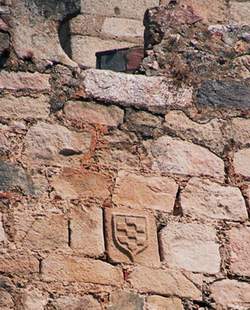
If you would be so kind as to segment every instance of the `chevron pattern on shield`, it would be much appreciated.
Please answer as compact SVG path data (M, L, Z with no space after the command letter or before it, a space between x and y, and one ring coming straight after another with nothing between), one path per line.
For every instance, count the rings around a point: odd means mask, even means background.
M141 216L125 215L121 215L115 214L112 219L113 223L113 236L117 247L123 252L133 261L135 256L144 250L148 245L148 240L147 221L146 217Z

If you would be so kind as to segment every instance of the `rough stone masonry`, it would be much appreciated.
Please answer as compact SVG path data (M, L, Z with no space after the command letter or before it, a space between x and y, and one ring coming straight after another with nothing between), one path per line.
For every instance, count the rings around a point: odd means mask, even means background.
M82 1L0 0L0 306L1 310L215 310L250 310L250 38L250 1L225 0L186 0L174 1L136 0ZM83 53L74 56L76 47L88 52L93 59L97 41L103 46L115 47L112 42L136 44L141 42L143 13L149 6L144 17L145 56L138 75L92 69L93 62L81 61Z

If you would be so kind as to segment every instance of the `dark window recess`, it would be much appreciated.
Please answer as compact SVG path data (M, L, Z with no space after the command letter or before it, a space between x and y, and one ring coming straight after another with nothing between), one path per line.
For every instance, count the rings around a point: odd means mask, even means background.
M110 70L118 72L133 72L137 71L140 67L141 62L144 57L144 51L143 47L134 47L130 48L127 48L110 50L106 51L97 52L96 55L96 67L97 69L101 69Z

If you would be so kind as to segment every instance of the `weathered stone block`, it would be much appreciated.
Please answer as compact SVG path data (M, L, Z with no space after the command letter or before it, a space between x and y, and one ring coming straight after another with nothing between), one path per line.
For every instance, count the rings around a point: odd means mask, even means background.
M153 169L163 172L185 175L198 176L210 176L224 181L224 161L206 149L202 147L188 142L175 139L169 136L162 136L150 144L149 148L153 157Z
M6 310L13 309L14 307L14 302L12 297L10 293L9 293L5 290L4 289L0 289L0 306L2 310Z
M109 1L101 0L94 2L90 0L82 0L82 13L102 15L109 16L116 16L129 18L133 18L142 20L145 12L147 8L152 7L159 5L159 0L145 0L125 1L125 2L117 0L107 0Z
M3 225L2 219L2 215L0 212L0 242L2 242L6 240L6 237Z
M52 303L55 310L70 310L68 309L75 310L81 309L96 310L100 310L102 309L100 304L99 303L92 295L88 295L80 296L68 295L70 296L62 296L58 298Z
M68 224L67 219L64 215L58 214L49 214L49 212L46 216L36 219L28 231L23 241L23 246L30 249L34 251L48 251L54 250L58 248L62 249L68 247Z
M124 171L120 171L116 180L116 184L112 198L113 202L118 205L122 205L134 208L145 209L145 208L159 210L167 212L172 212L174 207L175 200L178 188L178 186L174 180L168 177L150 176L137 175L129 172Z
M233 163L235 173L241 175L245 177L250 177L250 148L246 148L238 151L234 154Z
M202 282L202 275L195 275L195 277L191 274L186 273L184 274L179 271L170 269L151 269L147 267L137 266L130 274L128 280L134 288L140 292L153 294L151 293L166 295L171 295L198 300L202 300L202 294L201 290Z
M248 219L248 216L244 199L239 188L228 186L223 186L217 183L211 181L207 179L192 178L188 183L184 190L181 194L181 206L184 214L196 218L201 218L205 219L209 218L216 219L222 219L238 221L243 221Z
M75 256L60 255L52 254L46 258L43 262L43 278L45 281L78 282L82 282L99 284L108 285L120 286L123 281L123 274L121 269L99 260L94 260L86 258Z
M234 108L249 109L250 105L250 86L246 83L241 82L237 81L223 81L209 80L204 82L199 89L197 95L197 102L200 107L204 107L227 108Z
M103 125L109 127L116 127L123 122L124 112L123 110L113 105L109 106L105 106L93 103L83 102L68 102L65 107L64 111L66 118L75 122L81 122L85 123L86 122L92 124L98 124Z
M216 119L212 119L211 121L204 123L198 123L192 120L186 116L184 112L180 111L170 111L165 117L165 121L164 126L169 132L173 133L182 139L188 140L201 145L205 146L220 155L223 151L227 141L223 136L221 129L224 124L224 122L220 120Z
M45 96L39 96L38 98L24 97L16 97L8 95L0 99L0 113L1 117L15 119L44 119L49 116L49 99Z
M143 310L144 301L142 297L137 294L133 292L125 291L115 291L111 293L110 298L110 304L112 304L106 308L109 310L128 310L126 309L133 310Z
M96 68L96 55L95 57L96 52L102 51L129 47L134 46L134 43L125 42L123 41L119 41L112 39L102 39L97 37L85 36L73 35L71 39L72 53L72 59L79 64L87 67L91 67Z
M230 268L233 273L243 276L250 276L250 258L249 260L250 254L250 227L245 227L241 226L243 227L235 227L231 229L229 233L230 243L231 256L230 257L231 261Z
M139 43L143 41L143 37L144 29L142 22L143 21L131 20L133 19L116 18L112 17L108 18L108 16L104 21L101 33L104 35L114 38L125 38L128 40L133 39L137 41Z
M1 71L0 76L0 89L4 89L16 91L20 90L24 90L43 91L49 91L50 89L49 77L51 77L47 74L41 74L37 72L33 73L25 72L13 72Z
M51 183L57 195L66 200L75 199L93 198L94 199L103 200L107 199L110 195L111 180L103 174L86 170L80 170L69 168L64 168L62 172L58 175L53 177Z
M45 293L34 287L30 285L23 290L22 289L21 299L21 303L25 310L32 310L36 309L37 310L43 310L47 303L49 298L48 299L48 294Z
M30 195L34 194L34 189L32 180L29 174L22 168L14 164L8 162L0 161L0 191L20 191L25 194Z
M218 309L222 308L222 309L226 308L237 309L248 309L250 305L250 284L246 282L242 282L235 280L225 279L223 280L214 282L210 287L211 291L211 296L215 301Z
M103 220L102 209L98 208L90 207L84 207L80 208L75 208L70 211L70 228L71 234L70 247L76 252L82 253L86 255L98 256L103 254L105 250L104 244L103 227Z
M175 297L171 297L167 298L155 295L152 295L147 297L147 310L184 310L182 303L180 299Z
M170 267L175 268L179 268L195 272L211 273L212 274L220 272L220 258L219 245L217 241L216 232L214 228L203 224L181 223L171 223L161 230L160 235L160 240L162 247L162 255L164 260L168 265Z
M126 208L120 208L108 209L105 210L105 226L107 247L107 251L110 258L113 262L137 263L150 266L159 266L160 263L156 228L154 216L147 212L137 211Z
M240 118L234 118L232 119L231 128L231 132L230 137L237 145L244 146L250 145L250 119Z
M42 122L38 122L38 123L30 128L25 138L25 149L24 154L28 162L33 164L44 163L50 163L54 162L58 164L61 162L65 161L65 157L67 158L72 155L80 155L85 153L89 150L91 141L91 137L90 133L79 133L68 130L67 128L60 125L54 124L50 124Z
M177 87L172 80L167 80L161 77L148 77L140 75L136 75L121 73L116 73L111 71L90 69L85 71L83 74L85 78L83 83L87 96L98 100L117 104L128 107L143 108L152 111L165 111L171 107L189 107L192 103L192 88L188 87Z
M20 252L16 251L15 253L5 254L1 254L0 257L0 272L6 273L15 274L19 276L23 274L38 273L39 271L39 261L30 253L26 250L26 252Z

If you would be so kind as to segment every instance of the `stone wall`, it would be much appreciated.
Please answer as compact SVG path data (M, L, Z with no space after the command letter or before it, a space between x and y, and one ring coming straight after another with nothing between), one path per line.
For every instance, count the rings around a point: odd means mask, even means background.
M57 31L62 22L70 21L72 27L83 27L76 36L84 37L87 32L95 29L95 20L103 20L100 29L117 21L122 28L128 17L135 22L140 19L140 1L133 1L134 9L117 1L96 2L64 1L53 2L34 0L0 1L0 194L0 310L15 310L177 310L206 309L246 310L250 308L250 96L249 76L250 32L247 25L221 26L216 23L224 21L206 9L210 1L205 1L202 11L195 0L191 1L194 9L174 3L147 11L145 20L146 32L145 57L140 75L90 69L84 70L63 51ZM233 1L222 6L222 12L232 11L236 19L248 9L249 1ZM91 18L95 18L90 28L78 21ZM99 39L99 33L92 32L85 36ZM178 56L176 62L169 62L173 54ZM146 7L155 4L150 1L144 1ZM175 34L182 29L182 39ZM215 6L222 1L212 1ZM82 45L83 50L90 45ZM102 16L96 17L101 10Z

